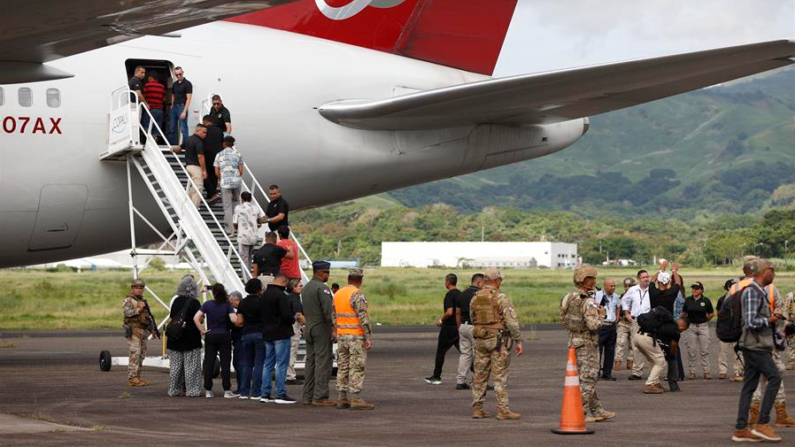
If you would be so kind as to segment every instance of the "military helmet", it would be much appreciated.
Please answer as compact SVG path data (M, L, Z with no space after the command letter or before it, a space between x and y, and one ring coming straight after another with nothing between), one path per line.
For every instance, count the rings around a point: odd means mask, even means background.
M583 264L576 267L574 271L573 280L574 284L578 285L582 284L587 277L597 278L597 273L596 269L592 266L588 264Z
M139 279L134 279L131 284L131 288L135 288L139 287L141 288L145 287L145 284L143 280Z

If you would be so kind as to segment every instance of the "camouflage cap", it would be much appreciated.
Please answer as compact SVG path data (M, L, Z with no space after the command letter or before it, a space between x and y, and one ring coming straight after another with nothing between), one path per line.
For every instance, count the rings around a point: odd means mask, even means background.
M750 270L755 273L761 272L767 269L774 269L773 263L766 259L760 258L756 258L751 264Z
M623 282L624 286L629 287L636 285L636 281L635 279L631 277L626 277Z
M755 256L747 256L743 257L743 270L752 270L753 268L753 264L758 258Z
M500 272L499 268L495 267L490 267L485 270L484 274L485 278L489 280L503 279L506 277Z
M353 277L359 278L363 278L364 274L364 272L362 268L351 268L353 269L349 269L348 276Z
M131 288L141 287L145 287L145 282L141 279L135 279L131 284Z

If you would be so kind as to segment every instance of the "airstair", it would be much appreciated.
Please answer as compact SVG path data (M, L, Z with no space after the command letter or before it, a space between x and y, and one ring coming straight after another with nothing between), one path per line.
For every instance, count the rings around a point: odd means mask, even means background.
M209 204L200 193L201 202L197 208L189 197L188 191L198 189L188 174L183 154L173 153L164 132L155 123L147 106L138 102L134 94L125 86L112 92L109 121L109 148L98 156L104 162L125 162L127 175L131 245L135 279L148 265L149 261L140 266L137 257L135 231L136 222L142 222L158 235L161 240L158 252L164 255L177 255L191 266L198 275L197 280L206 301L206 287L214 283L222 283L228 292L237 291L245 296L244 285L252 276L242 260L235 241L228 235L223 224L224 214L221 200ZM137 171L157 204L168 225L168 232L156 226L135 207L133 189L133 171ZM259 200L269 201L269 197L248 166L244 164L242 191L250 192L256 205L264 212ZM291 235L299 250L301 259L311 265L311 260L295 236ZM169 304L147 287L147 292L169 312ZM149 116L149 124L145 129L138 116ZM113 364L126 364L126 358L113 359ZM167 315L157 326L161 331L168 320ZM148 357L145 365L166 366L157 364ZM310 280L302 268L301 273L304 282Z

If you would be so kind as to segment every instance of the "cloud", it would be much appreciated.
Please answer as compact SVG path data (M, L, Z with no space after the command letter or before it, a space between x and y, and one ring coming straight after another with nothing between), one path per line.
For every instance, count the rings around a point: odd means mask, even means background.
M520 0L495 72L497 76L544 71L713 48L784 38L795 38L795 0L649 0Z

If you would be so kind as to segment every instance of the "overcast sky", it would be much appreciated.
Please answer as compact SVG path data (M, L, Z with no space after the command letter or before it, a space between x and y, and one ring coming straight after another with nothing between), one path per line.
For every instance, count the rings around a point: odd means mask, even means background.
M784 38L795 39L795 0L520 0L495 71L495 77L544 71L713 48Z

